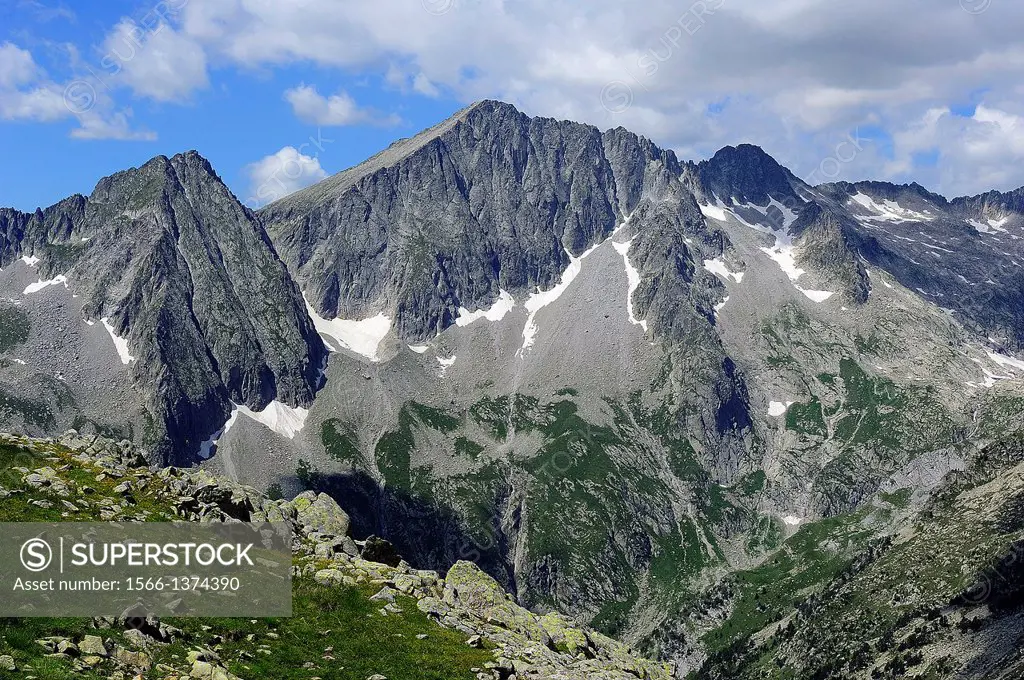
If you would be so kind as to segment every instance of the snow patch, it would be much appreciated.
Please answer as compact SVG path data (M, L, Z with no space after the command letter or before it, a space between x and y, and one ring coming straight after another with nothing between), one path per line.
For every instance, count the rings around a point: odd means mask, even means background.
M264 425L268 428L286 438L291 439L304 428L305 422L308 415L308 410L300 407L291 407L279 401L272 401L263 411L255 412L243 405L235 406L238 413Z
M612 232L611 236L615 236L628 225L631 221L635 213L635 209L634 211L624 218L623 222L618 225Z
M804 289L797 286L797 289L807 297L813 301L818 303L823 302L833 296L835 292L816 290Z
M641 280L638 270L632 265L628 257L628 253L634 240L632 239L623 243L612 242L614 249L622 256L628 281L627 298L626 302L627 306L628 318L632 324L641 326L646 333L648 328L646 320L639 320L635 317L632 304L632 296L639 285Z
M795 283L806 271L796 266L795 256L795 252L790 235L787 232L775 231L776 242L774 246L770 248L761 248L761 251L765 253L771 259L777 263L790 280Z
M218 431L209 439L201 443L199 452L198 453L199 457L205 460L209 459L212 455L221 438L227 434L236 421L240 410L236 406L231 412L228 420L222 428Z
M722 258L716 258L711 260L704 260L703 264L705 268L712 273L717 275L726 280L730 278L734 279L737 283L741 283L745 272L731 272Z
M788 232L790 226L797 220L798 216L790 207L786 206L770 196L770 207L774 207L783 215L783 222L781 230ZM765 209L764 214L768 217L767 209Z
M1005 217L1000 219L988 219L986 223L975 219L966 220L974 229L983 234L992 234L1000 232L1007 233L1003 227L1008 223L1010 217Z
M1024 371L1024 361L1001 354L991 352L987 352L989 358L996 363L1000 365L1011 369Z
M537 292L531 294L524 304L528 312L528 317L523 332L523 343L517 354L521 354L527 349L533 345L538 331L535 318L538 311L554 302L566 291L582 269L582 261L601 245L600 244L593 246L578 257L573 256L570 252L566 251L571 263L562 275L560 282L547 291L542 291L538 288Z
M307 301L306 307L317 331L321 334L327 336L345 348L369 359L375 362L379 361L378 350L380 344L390 331L391 321L389 317L382 313L370 318L362 320L348 320L337 318L329 320L321 317ZM334 347L328 344L328 348L332 351L339 351Z
M459 316L455 322L457 326L462 327L467 326L475 321L483 318L491 321L500 321L510 311L515 307L515 299L506 291L500 290L499 297L489 310L479 310L471 312L467 309L463 307L459 307Z
M797 526L806 521L805 518L802 518L791 515L786 515L781 518L783 522L787 525L792 526Z
M895 223L932 220L933 216L929 213L919 212L900 206L897 202L886 199L880 203L865 194L859 193L851 197L848 203L855 203L876 214L871 216L861 216L861 219L886 221Z
M768 207L774 207L782 214L782 225L779 229L771 225L778 221L769 215L766 208L750 205L742 206L760 212L769 222L769 226L743 223L761 232L772 234L775 239L775 244L768 248L760 248L770 259L777 263L797 290L813 301L821 303L835 295L830 291L804 289L797 284L800 277L807 272L796 265L795 249L792 237L789 233L789 228L798 217L795 212L772 197Z
M429 345L408 345L409 349L414 352L418 354L423 354L429 349Z
M33 256L24 256L19 259L28 266L31 267L35 267L40 261L39 257Z
M716 319L720 311L724 308L725 304L729 301L729 296L726 296L719 304L715 305L714 310L715 315Z
M13 362L23 366L27 364L26 363L25 361L20 359L15 358L11 360L13 361Z
M1012 380L1014 376L1002 376L994 373L986 369L982 368L982 371L985 377L983 384L984 387L988 388L992 387L1000 380Z
M451 367L455 362L458 356L454 355L449 358L436 357L438 362L441 367L440 372L442 376L446 373L447 369Z
M107 331L113 341L116 350L123 364L127 365L136 359L130 353L127 340L118 336L109 321L109 317L104 317L99 320Z
M724 222L727 221L727 213L725 209L719 205L707 205L698 203L701 212L705 217L709 217L718 221Z
M772 417L779 417L783 416L794 402L792 401L783 402L775 401L771 401L769 404L768 414Z
M64 285L66 290L68 287L68 281L64 275L59 275L53 279L47 281L39 280L38 282L28 285L22 293L26 295L35 293L40 291L51 285Z
M244 405L233 404L232 412L222 429L200 445L199 456L205 460L209 458L220 441L232 428L236 424L239 414L263 425L278 434L288 439L293 439L304 427L309 411L300 407L291 407L281 402L274 400L261 411L254 411Z

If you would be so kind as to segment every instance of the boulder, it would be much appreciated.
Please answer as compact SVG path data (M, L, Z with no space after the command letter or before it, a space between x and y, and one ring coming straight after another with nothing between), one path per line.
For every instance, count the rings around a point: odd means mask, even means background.
M350 518L340 506L327 494L307 491L296 497L292 502L296 512L296 522L306 534L314 532L340 537L348 535L350 524Z
M314 579L316 583L326 586L337 586L345 583L345 575L340 571L336 569L324 569L316 572Z
M360 554L361 558L369 562L374 562L387 565L392 567L396 567L401 563L402 559L392 544L384 539L374 536L370 536L365 542Z
M551 642L558 651L574 655L589 647L590 642L583 630L575 627L563 616L557 613L550 613L540 618L540 625L551 638Z
M86 635L78 646L82 655L91 656L108 657L110 653L102 638L92 635Z
M551 640L532 613L510 601L500 584L474 564L466 561L458 561L449 571L445 579L443 601L453 609L502 627L525 636L532 641L546 644Z

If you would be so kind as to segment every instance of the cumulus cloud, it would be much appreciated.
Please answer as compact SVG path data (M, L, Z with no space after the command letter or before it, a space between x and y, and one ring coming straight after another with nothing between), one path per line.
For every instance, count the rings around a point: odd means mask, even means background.
M36 77L38 69L30 52L20 48L9 42L0 45L0 88L7 89L16 87L32 80Z
M382 75L386 84L412 96L449 95L464 102L485 98L507 99L530 114L569 118L605 127L626 126L690 158L706 157L725 144L757 142L796 172L806 176L834 161L835 147L862 128L872 128L887 144L864 147L827 179L893 177L919 180L948 192L972 191L981 177L1004 188L1024 182L1006 162L1018 125L1012 118L962 120L951 112L932 124L923 123L929 112L958 110L985 101L985 109L1020 116L1012 104L1024 91L1024 3L981 3L983 11L967 12L959 2L869 0L841 4L826 0L699 0L680 4L671 0L647 0L641 8L614 0L591 0L583 10L577 0L392 0L386 4L347 0L305 0L301 3L225 1L174 3L178 12L141 37L122 20L107 37L105 52L136 37L137 54L120 62L119 81L137 95L161 101L179 101L208 84L208 63L260 71L301 64L329 71ZM305 83L284 93L299 119L321 125L390 124L398 120L366 109L344 91L323 94ZM19 92L27 96L26 65L18 52L0 54L0 79L20 79ZM44 91L8 110L44 110L48 95ZM920 138L934 128L954 136L922 151ZM935 167L936 153L942 162L970 162L974 166L951 172Z
M93 84L83 80L74 80L62 85L50 80L28 52L10 43L0 46L0 120L50 122L73 118L77 119L79 126L71 130L70 137L81 139L155 140L153 132L134 130L129 125L131 109L114 110L112 101L106 94L100 95Z
M79 126L71 131L70 136L75 139L90 140L150 141L156 140L157 136L154 132L143 129L134 129L131 124L132 113L131 108L102 114L94 110L86 111L78 116Z
M993 188L1010 188L1023 184L1019 162L1024 155L1024 116L1006 110L980 104L971 115L958 115L948 108L930 109L919 119L894 134L896 155L886 168L889 175L904 179L922 175L929 184L946 193L978 194ZM915 163L915 156L932 154L939 161L923 172Z
M938 6L930 0L868 0L850 5L822 0L705 0L695 3L649 0L640 12L613 0L593 0L583 12L573 0L522 0L513 4L496 0L395 0L389 4L308 0L300 6L227 0L217 3L190 3L183 11L182 30L221 58L251 68L303 62L350 71L388 73L387 81L430 96L442 90L467 101L485 97L506 98L532 114L568 117L607 127L622 124L689 155L707 156L723 144L754 140L772 151L785 163L808 172L833 153L833 147L860 126L870 125L894 132L908 128L930 109L948 107L984 87L1006 97L1024 84L1024 35L1015 28L1024 22L1024 4L996 3L980 14L967 12L955 1ZM882 175L891 159L878 150L861 152L856 163L843 164L842 173ZM975 160L986 165L1001 162L991 148ZM903 154L918 173L930 172L913 154ZM911 40L906 25L915 26Z
M30 52L8 42L0 46L0 119L9 120L22 120L51 121L66 117L69 113L63 102L61 89L55 84L46 81L42 70L35 62Z
M46 123L75 118L80 126L71 130L71 136L80 139L152 139L156 136L152 132L132 130L128 123L131 116L131 110L114 111L109 97L97 95L95 87L83 81L73 81L65 85L53 82L37 64L31 52L10 43L0 44L0 120L13 121L31 121Z
M291 104L294 114L301 120L308 123L324 126L344 126L360 124L393 125L401 122L397 116L382 116L371 109L360 107L352 97L342 90L328 97L321 96L314 86L302 84L297 87L285 91L284 98Z
M207 64L204 50L194 39L161 21L149 30L131 19L123 19L115 26L103 44L104 54L99 65L114 83L128 87L137 95L159 101L186 101L193 92L208 85Z
M415 91L425 96L433 98L439 97L440 93L438 89L424 73L420 72L413 77L412 82L412 86Z
M245 171L249 179L249 187L250 195L246 202L255 207L263 206L324 179L327 175L316 156L305 155L293 146L285 146L280 150L246 166Z

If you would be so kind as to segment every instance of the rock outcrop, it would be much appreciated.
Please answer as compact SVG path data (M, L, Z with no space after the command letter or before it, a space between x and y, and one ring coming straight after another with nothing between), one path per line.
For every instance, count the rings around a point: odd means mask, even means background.
M413 598L417 608L440 624L469 636L468 645L493 649L494 659L477 677L486 678L563 678L567 680L670 680L674 671L672 665L647 661L623 644L580 626L557 614L538 615L515 604L500 586L471 562L459 562L443 577L433 571L416 570L403 560L393 566L367 560L356 552L357 543L348 535L349 517L327 494L304 493L291 500L271 500L254 489L215 477L202 470L169 467L155 471L145 465L147 456L129 443L82 436L71 430L56 440L39 440L0 434L0 444L17 447L27 453L59 447L85 471L99 470L124 484L125 493L134 488L175 508L180 518L192 521L286 522L293 527L296 578L309 578L324 587L371 586L379 590L370 600L380 605L380 616L401 614L398 597ZM84 669L110 664L117 668L144 672L152 666L151 657L141 649L132 649L95 635L86 635L77 641L57 636L40 641L51 653ZM188 654L188 668L163 667L163 677L234 679L215 650L201 647ZM66 497L59 490L73 483L61 477L72 466L64 465L60 474L51 468L25 469L21 480L44 495ZM155 620L134 623L132 637L143 647L156 641L169 642L182 633ZM132 514L127 500L119 519L142 522L149 516ZM119 622L103 620L96 625L109 627ZM0 665L14 663L0 656Z
M252 213L237 201L205 159L192 151L169 159L160 155L141 167L103 178L89 197L76 196L31 215L9 211L0 212L0 264L19 257L36 258L41 279L65 276L68 288L82 300L85 321L105 324L125 344L121 352L148 413L147 445L164 464L195 461L201 444L222 427L235 403L260 411L275 399L292 406L309 406L319 386L326 350L307 313L300 293Z

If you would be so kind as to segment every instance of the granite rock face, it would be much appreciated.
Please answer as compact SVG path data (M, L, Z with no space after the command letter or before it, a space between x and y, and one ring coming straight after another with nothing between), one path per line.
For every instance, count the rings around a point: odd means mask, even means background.
M8 240L0 255L7 263L18 257L38 257L40 278L66 277L68 288L82 300L85 320L109 324L114 334L125 341L128 365L152 422L147 441L163 462L187 462L194 459L201 443L221 428L235 402L259 411L274 399L296 406L308 405L315 396L326 351L306 312L301 296L253 215L236 200L204 158L191 151L171 158L160 156L137 168L100 180L90 197L76 196L31 215L6 210L0 217L0 229Z
M412 342L429 338L453 324L459 308L488 308L502 289L514 293L552 287L574 257L605 239L637 206L644 191L680 171L674 155L621 128L606 133L578 123L528 117L505 103L481 102L409 140L403 140L363 164L263 208L259 215L313 307L326 317L364 318L381 311L393 316L399 336ZM675 194L686 191L676 182Z
M765 206L772 198L786 205L802 201L793 187L804 184L788 170L779 164L759 147L749 144L742 144L735 147L727 146L720 150L710 159L696 164L692 172L706 197L713 195L726 202L747 203Z

